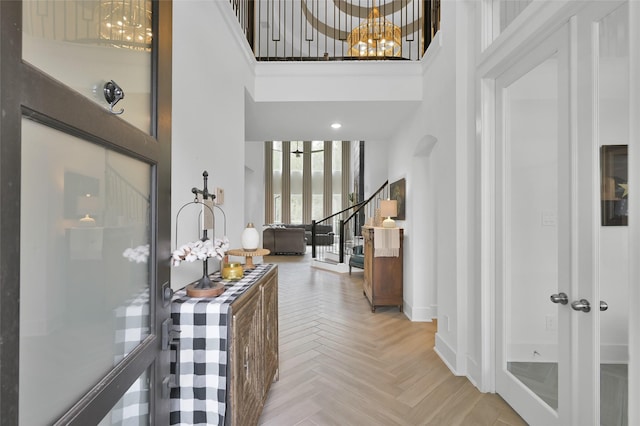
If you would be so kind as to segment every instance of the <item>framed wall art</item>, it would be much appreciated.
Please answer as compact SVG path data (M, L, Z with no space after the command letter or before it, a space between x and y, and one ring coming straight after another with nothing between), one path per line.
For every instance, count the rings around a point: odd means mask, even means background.
M396 219L399 220L405 220L406 204L405 206L406 194L405 195L406 187L406 183L404 178L401 179L390 184L390 194L389 198L392 199L397 200L397 209L398 213Z
M626 226L628 223L628 164L627 145L603 145L600 149L601 199L601 226Z

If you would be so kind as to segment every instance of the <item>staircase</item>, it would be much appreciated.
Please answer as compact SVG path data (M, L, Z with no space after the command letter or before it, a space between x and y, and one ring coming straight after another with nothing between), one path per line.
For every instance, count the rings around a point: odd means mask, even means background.
M368 198L323 219L318 221L312 221L312 266L318 268L346 274L349 270L348 263L352 248L360 243L361 235L361 227L369 220L375 220L376 212L379 207L380 200L389 198L389 186L387 180L383 185ZM331 225L333 230L339 230L334 236L333 243L328 245L319 245L315 238L316 225L326 225Z

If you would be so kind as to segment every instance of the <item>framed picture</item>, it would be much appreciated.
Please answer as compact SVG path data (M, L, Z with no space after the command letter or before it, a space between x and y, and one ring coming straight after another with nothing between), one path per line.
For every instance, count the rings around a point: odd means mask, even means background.
M405 220L405 213L406 209L405 202L406 197L405 194L405 179L403 178L390 184L390 199L394 199L397 200L397 204L398 214L396 218L398 220Z
M627 145L603 145L600 149L601 199L601 226L626 226L628 223L628 164Z

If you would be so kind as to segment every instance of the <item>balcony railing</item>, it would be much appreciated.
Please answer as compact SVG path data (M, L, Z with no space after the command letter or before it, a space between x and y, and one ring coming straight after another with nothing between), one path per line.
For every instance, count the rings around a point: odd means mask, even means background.
M440 22L440 0L350 0L229 0L241 27L258 61L378 60L420 60L439 28Z

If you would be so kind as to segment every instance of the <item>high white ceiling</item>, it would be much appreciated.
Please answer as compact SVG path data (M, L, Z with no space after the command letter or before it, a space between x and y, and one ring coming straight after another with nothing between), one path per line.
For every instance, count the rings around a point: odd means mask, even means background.
M288 140L389 140L408 117L414 113L419 104L419 101L370 101L348 102L266 102L256 103L247 94L245 106L245 136L247 141ZM340 122L343 126L337 130L330 127L333 122Z

